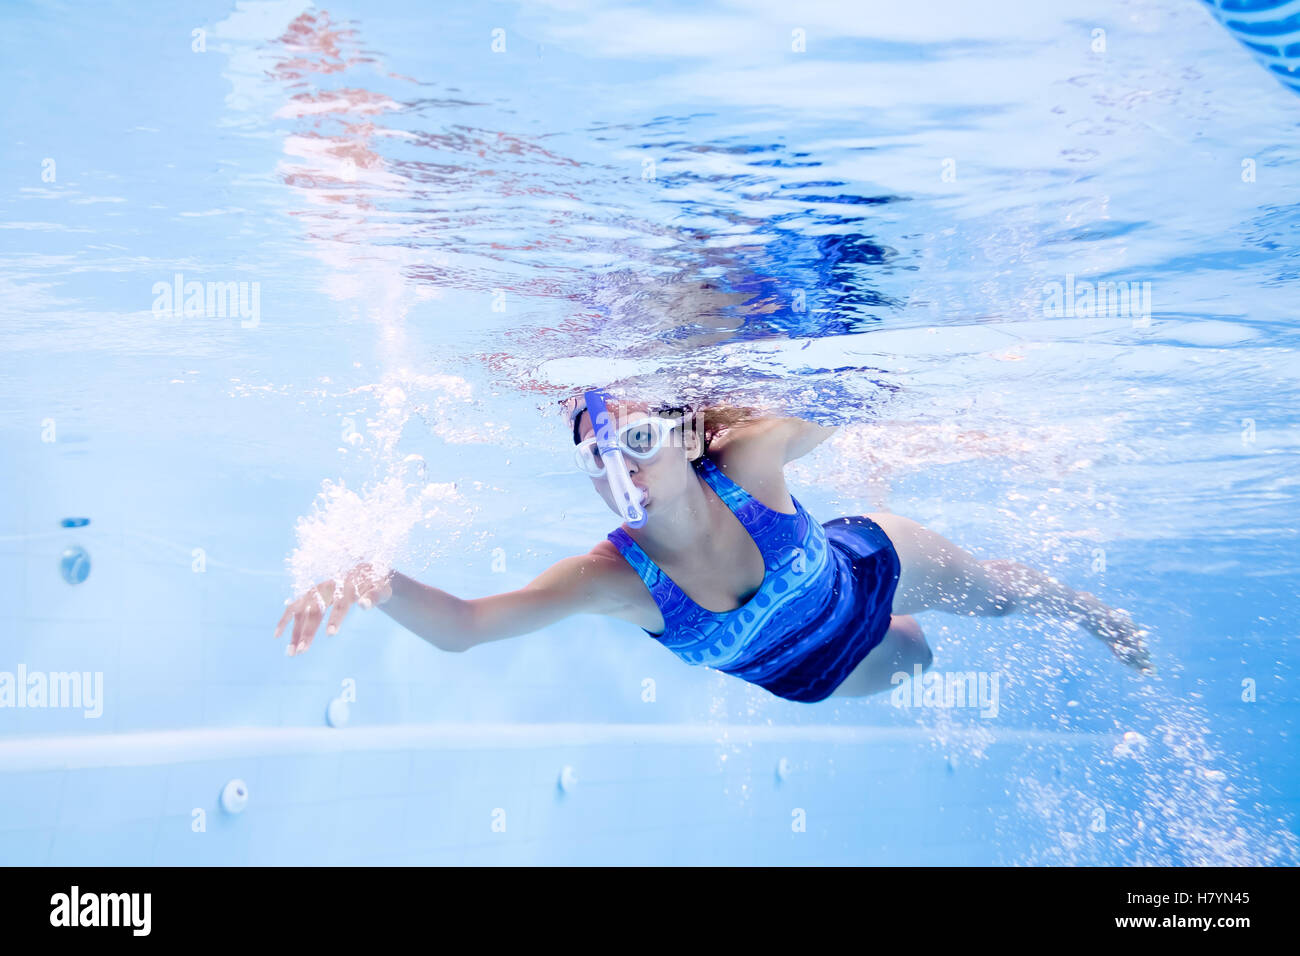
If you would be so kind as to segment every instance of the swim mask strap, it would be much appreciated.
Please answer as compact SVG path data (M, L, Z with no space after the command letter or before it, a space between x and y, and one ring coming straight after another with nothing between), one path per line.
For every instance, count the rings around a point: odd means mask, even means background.
M646 520L646 514L641 502L641 493L631 482L623 455L617 442L617 436L612 417L606 407L606 396L599 389L585 392L586 410L591 420L598 449L605 464L607 478L620 511L629 526L635 528L643 526Z

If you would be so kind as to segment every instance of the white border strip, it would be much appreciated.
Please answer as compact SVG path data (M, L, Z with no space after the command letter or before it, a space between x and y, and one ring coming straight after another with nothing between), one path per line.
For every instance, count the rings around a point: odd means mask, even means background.
M799 726L752 726L729 724L578 724L432 723L351 728L229 728L0 739L0 773L169 764L208 760L361 751L414 750L484 750L566 746L619 745L725 745L770 743L881 744L905 742L921 747L934 743L936 734L924 728L888 728L821 725ZM945 730L943 736L957 741L1074 746L1114 745L1121 737L1111 734L973 728Z

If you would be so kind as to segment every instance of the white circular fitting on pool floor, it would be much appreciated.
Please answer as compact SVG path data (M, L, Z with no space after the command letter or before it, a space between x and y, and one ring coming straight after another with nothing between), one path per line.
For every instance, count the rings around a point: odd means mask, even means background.
M350 715L350 708L348 702L341 696L330 701L326 713L326 719L329 726L336 728L344 726L348 723Z
M560 772L558 780L558 785L563 792L570 792L577 786L578 780L575 772L572 766L565 765Z
M90 557L83 547L73 545L65 549L60 557L60 573L66 583L74 586L84 582L90 573Z
M225 785L221 797L221 804L226 811L232 814L241 813L247 805L249 797L248 787L242 779L232 779Z

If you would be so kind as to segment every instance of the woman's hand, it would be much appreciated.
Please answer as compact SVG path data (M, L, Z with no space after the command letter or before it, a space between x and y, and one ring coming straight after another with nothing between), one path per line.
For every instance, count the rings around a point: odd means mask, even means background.
M365 609L384 603L392 596L390 581L392 572L383 576L377 575L371 565L363 563L347 573L342 582L330 580L321 583L297 599L287 602L286 609L275 630L275 639L283 633L286 623L293 617L293 631L286 653L291 656L301 653L309 647L324 616L326 608L333 607L326 628L328 634L335 634L347 612L354 603Z

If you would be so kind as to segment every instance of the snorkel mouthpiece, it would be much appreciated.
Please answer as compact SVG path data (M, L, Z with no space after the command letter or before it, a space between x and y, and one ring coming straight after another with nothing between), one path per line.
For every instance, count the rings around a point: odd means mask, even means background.
M604 392L596 390L585 392L586 409L592 422L598 450L604 463L611 490L629 527L638 528L645 524L646 514L641 502L641 493L631 482L623 455L616 441L616 431L612 417L606 408Z

